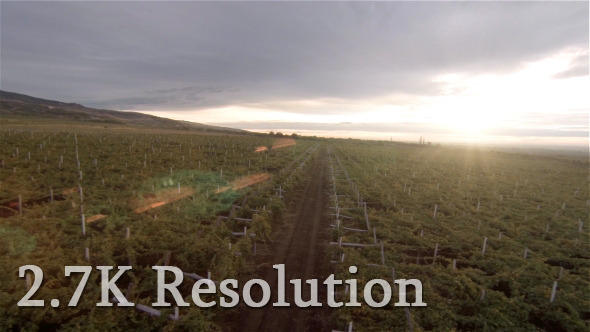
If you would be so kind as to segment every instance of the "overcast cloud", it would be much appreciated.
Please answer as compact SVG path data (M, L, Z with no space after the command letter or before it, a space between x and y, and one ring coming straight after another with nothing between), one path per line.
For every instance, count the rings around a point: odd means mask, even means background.
M304 3L182 2L11 2L1 1L1 89L55 100L77 102L94 107L127 110L182 112L233 106L263 107L274 104L273 110L304 114L364 111L337 106L349 101L376 100L390 96L406 96L409 104L416 102L411 96L423 98L441 95L447 82L433 81L433 77L452 73L471 77L479 75L508 75L521 69L527 63L541 60L568 49L581 50L567 66L552 75L557 81L588 76L588 2L417 2L337 2ZM297 101L338 100L336 104L325 103L320 107L298 107ZM196 118L200 122L216 121Z

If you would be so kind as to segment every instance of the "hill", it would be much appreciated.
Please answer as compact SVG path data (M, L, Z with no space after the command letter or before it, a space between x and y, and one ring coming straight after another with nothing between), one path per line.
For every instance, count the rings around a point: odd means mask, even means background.
M89 108L76 103L68 103L38 98L22 94L4 91L0 91L0 116L47 118L99 123L105 123L138 126L149 128L189 130L234 133L247 133L247 131L237 129L214 126L191 122L174 120L135 112L131 112Z

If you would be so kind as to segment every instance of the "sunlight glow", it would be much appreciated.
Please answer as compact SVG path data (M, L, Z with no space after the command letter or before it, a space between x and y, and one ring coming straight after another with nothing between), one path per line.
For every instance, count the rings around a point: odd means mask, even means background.
M367 99L348 100L335 98L263 101L258 103L235 105L211 109L187 111L147 111L143 113L216 125L226 125L259 131L260 126L251 127L247 124L268 123L270 130L281 128L289 130L289 123L338 124L343 123L362 124L391 124L392 128L396 125L411 124L416 133L400 135L414 138L424 134L442 141L467 139L481 141L496 140L500 138L489 133L512 129L513 141L523 141L525 134L518 136L518 130L534 129L538 131L549 130L566 130L588 131L588 112L590 108L590 100L586 97L590 87L589 75L562 78L557 75L572 68L576 60L589 55L586 50L569 48L548 57L522 64L516 71L505 74L477 73L446 73L435 76L430 81L438 88L439 94L426 95L391 94ZM359 128L351 132L342 132L336 126L327 132L343 137L367 137L371 130L361 133ZM553 140L588 145L588 137L561 135ZM391 133L374 132L373 136L382 138L400 136L393 130ZM545 141L549 139L536 136L525 138L530 141ZM449 133L445 135L430 132L433 127Z

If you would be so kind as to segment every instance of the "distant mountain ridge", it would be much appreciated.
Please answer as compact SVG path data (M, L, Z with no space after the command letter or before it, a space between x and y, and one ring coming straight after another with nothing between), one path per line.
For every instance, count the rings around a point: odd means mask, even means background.
M38 98L22 94L0 90L0 116L8 116L53 118L86 122L92 122L139 126L150 128L207 131L245 134L249 132L243 130L223 127L214 126L191 122L175 120L134 112L108 110L91 108L75 103L68 103L57 101Z

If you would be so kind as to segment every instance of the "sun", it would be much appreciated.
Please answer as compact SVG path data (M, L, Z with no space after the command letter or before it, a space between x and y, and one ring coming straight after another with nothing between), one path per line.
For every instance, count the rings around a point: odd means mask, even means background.
M485 130L491 127L494 121L487 113L474 110L452 110L445 112L443 123L448 127L463 132L473 134L481 133Z

